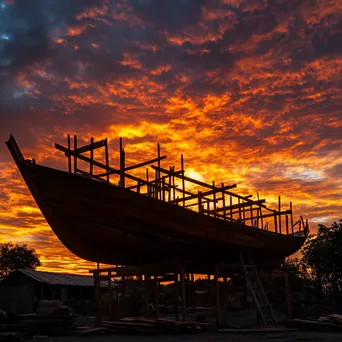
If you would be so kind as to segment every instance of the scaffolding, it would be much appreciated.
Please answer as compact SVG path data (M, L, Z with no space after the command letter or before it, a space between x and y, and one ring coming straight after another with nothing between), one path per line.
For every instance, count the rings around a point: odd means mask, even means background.
M226 185L222 183L218 186L213 182L209 184L190 177L185 174L183 154L180 158L180 169L176 170L175 165L168 168L161 167L161 161L167 157L161 154L160 144L157 145L157 157L134 165L127 166L125 151L122 138L119 139L119 168L114 168L109 165L108 138L94 142L94 138L90 138L90 144L79 147L77 134L73 138L73 145L71 135L67 135L67 147L55 143L56 149L62 151L68 159L68 172L109 183L146 196L191 210L222 220L237 223L258 229L270 231L280 234L307 236L309 229L308 219L304 220L302 216L294 223L292 202L289 203L289 208L284 210L281 200L281 196L278 196L278 209L272 209L266 206L266 199L260 199L258 192L255 200L252 195L243 196L232 191L238 185L234 184ZM95 161L95 150L104 149L104 162ZM147 167L143 178L127 172ZM82 161L89 164L89 170L80 169L78 161ZM102 172L95 172L95 168ZM115 184L115 178L118 179Z

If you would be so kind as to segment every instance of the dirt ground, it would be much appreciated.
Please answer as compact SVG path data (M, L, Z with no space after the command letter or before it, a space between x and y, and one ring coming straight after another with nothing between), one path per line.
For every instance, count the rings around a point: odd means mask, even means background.
M76 337L78 336L53 337L47 338L30 340L36 342L40 340L42 342L196 342L206 342L241 341L253 341L257 342L261 341L278 342L307 341L309 342L338 341L342 341L342 332L317 332L295 331L293 332L269 333L265 334L259 333L238 334L226 333L204 333L180 335L167 335L147 336L129 335L107 334L98 336L88 336Z

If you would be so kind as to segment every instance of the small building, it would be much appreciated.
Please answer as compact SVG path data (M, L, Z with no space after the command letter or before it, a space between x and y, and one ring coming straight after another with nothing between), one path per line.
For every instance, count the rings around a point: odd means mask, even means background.
M67 305L74 306L88 303L88 310L93 302L94 296L94 279L92 276L68 274L49 272L36 271L19 269L13 272L0 282L0 309L4 310L8 313L19 314L23 314L35 312L38 306L39 300L59 300L63 302ZM100 283L101 288L101 292L107 292L109 283L104 281ZM112 282L111 286L114 288L118 285Z

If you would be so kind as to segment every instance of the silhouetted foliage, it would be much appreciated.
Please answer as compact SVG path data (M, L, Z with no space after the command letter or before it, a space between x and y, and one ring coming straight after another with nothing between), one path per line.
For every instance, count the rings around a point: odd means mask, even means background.
M302 261L297 258L286 258L284 266L284 270L287 271L290 288L293 291L297 291L301 290L304 286L308 286L312 284L312 280L309 273L308 273L306 268L303 264Z
M2 243L0 246L0 279L2 279L8 275L11 272L18 269L23 269L34 270L41 265L39 258L34 249L30 248L26 245L21 246L16 244L8 243Z
M334 222L329 228L323 225L318 225L318 233L309 237L302 248L303 257L301 262L303 266L310 270L312 277L316 282L318 290L328 293L336 293L341 292L342 286L342 220L338 223Z

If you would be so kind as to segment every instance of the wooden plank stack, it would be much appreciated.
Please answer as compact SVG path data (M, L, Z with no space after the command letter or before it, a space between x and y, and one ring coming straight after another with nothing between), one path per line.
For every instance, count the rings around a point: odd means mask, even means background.
M176 321L165 319L148 319L136 317L127 317L115 322L109 321L103 321L99 324L101 327L105 327L108 331L119 333L136 334L163 334L167 333L171 334L178 333L191 333L203 331L206 327L211 326L210 324L193 322L184 322Z
M287 325L298 328L303 329L312 330L316 330L325 331L323 330L332 331L330 330L337 331L342 331L342 315L336 314L330 314L328 315L319 317L318 319L309 318L303 319L295 319L289 320L287 321Z

